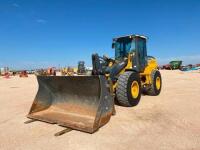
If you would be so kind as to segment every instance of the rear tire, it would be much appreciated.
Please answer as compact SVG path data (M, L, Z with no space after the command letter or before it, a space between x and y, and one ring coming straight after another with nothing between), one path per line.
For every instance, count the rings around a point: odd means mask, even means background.
M162 80L160 72L157 70L153 70L151 74L151 79L153 82L147 92L148 95L155 96L159 95L161 91L162 85Z
M141 96L141 85L140 78L139 74L131 71L128 71L123 74L119 76L117 83L116 92L116 97L119 104L126 107L130 107L135 106L139 103Z

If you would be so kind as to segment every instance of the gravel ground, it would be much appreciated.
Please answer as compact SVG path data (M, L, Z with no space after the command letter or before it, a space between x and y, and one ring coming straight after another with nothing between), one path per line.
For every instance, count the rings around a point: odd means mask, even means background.
M30 76L27 78L12 77L9 79L0 78L0 149L16 150L20 149L27 150L32 150L49 149L47 150L64 149L75 150L79 149L84 150L131 150L135 149L144 150L150 149L157 150L165 149L170 150L174 149L187 150L200 150L200 73L173 71L161 71L163 79L163 88L161 94L155 97L151 96L142 96L140 103L136 107L128 108L116 106L116 115L112 117L109 123L99 129L99 131L93 134L89 134L74 130L61 136L57 137L54 136L55 133L62 130L64 128L59 126L37 121L29 124L24 124L24 122L28 120L26 117L37 91L37 82L35 76Z

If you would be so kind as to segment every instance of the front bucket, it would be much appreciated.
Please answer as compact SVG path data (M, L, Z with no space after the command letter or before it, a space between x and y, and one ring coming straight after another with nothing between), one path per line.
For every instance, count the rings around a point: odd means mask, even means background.
M54 123L74 129L83 131L91 133L95 132L98 128L102 126L108 122L112 114L114 107L114 102L108 87L106 86L107 82L104 76L37 76L38 83L39 85L39 89L31 108L29 113L27 117L33 119L43 121L50 123Z

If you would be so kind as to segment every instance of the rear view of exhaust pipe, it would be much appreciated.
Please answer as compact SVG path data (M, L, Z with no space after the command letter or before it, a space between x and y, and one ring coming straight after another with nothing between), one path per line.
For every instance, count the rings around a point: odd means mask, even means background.
M104 76L37 76L39 87L38 92L33 103L29 113L27 117L33 119L42 121L50 123L54 123L74 129L79 130L86 132L92 133L99 129L100 127L104 125L109 121L113 111L114 107L114 100L107 87L107 82Z

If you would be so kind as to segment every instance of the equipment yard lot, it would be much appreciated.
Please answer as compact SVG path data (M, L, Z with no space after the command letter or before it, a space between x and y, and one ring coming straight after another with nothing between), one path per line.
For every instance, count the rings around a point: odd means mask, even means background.
M74 130L58 137L53 136L55 133L60 131L64 128L59 126L37 121L29 124L24 124L24 122L28 120L26 117L30 108L37 91L37 82L35 76L31 75L27 78L11 77L11 79L0 78L0 149L18 149L31 150L46 149L50 150L59 149L78 150L76 149L87 150L97 150L106 149L120 150L127 149L125 150L141 149L145 150L150 149L184 149L186 150L191 149L200 150L200 73L194 73L175 71L160 71L163 79L163 88L159 96L142 96L140 103L135 107L131 108L116 106L116 115L111 117L111 121L93 134L76 131Z

